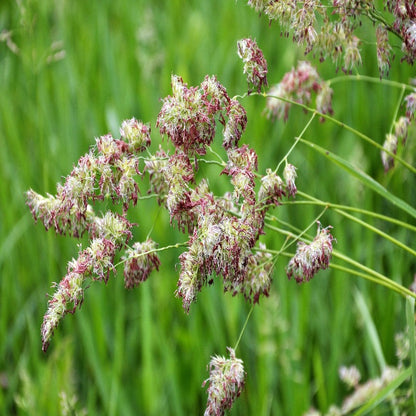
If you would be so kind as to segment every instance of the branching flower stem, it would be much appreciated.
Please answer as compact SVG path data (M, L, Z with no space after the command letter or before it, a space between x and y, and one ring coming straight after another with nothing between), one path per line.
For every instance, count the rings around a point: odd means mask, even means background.
M295 138L295 142L294 143L283 158L281 160L276 168L274 172L275 173L277 172L284 161L287 160L287 159L298 143L299 141L303 136L306 131L307 130L317 114L318 113L314 112L313 113L310 119L306 124L299 136Z
M389 31L396 36L402 41L404 41L403 40L402 36L398 33L394 29L380 13L373 7L369 8L363 9L365 15L374 23L380 23L384 25L388 31Z
M388 31L389 31L397 37L402 41L403 41L403 39L401 35L394 28L384 17L374 6L366 5L364 7L360 7L355 10L357 12L358 10L360 15L361 14L367 17L371 22L376 23L380 23L385 26ZM336 9L334 6L334 10Z
M165 251L176 248L184 247L188 245L188 242L181 242L183 243L178 243L171 245L166 246L152 250L144 252L134 256L132 257L139 257L148 255L153 253ZM114 265L114 268L116 268L127 261L125 259L118 262L118 263ZM125 246L128 247L128 245Z
M325 207L322 211L304 230L300 230L293 226L290 227L298 234L296 236L290 232L283 230L277 228L271 225L272 224L265 223L265 227L266 227L274 231L280 232L288 236L280 250L279 253L285 250L291 245L295 243L299 240L303 241L307 241L307 239L301 238L305 235L307 238L311 238L305 233L312 227L316 224L326 211L328 207ZM290 241L290 238L294 238L294 240Z

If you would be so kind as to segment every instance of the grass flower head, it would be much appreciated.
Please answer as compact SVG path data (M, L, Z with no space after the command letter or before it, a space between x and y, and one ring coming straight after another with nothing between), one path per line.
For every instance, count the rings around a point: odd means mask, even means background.
M237 41L238 56L243 60L244 68L243 72L246 74L249 87L249 93L251 92L251 88L257 92L261 91L262 86L267 86L267 63L262 52L255 41L252 39L248 38Z
M124 280L126 289L133 288L146 280L154 269L158 270L160 263L159 257L155 254L154 250L157 248L157 244L150 239L149 239L142 243L137 242L133 244L132 248L127 249L123 259L125 261L124 270Z
M203 382L203 388L208 382L208 398L207 405L204 416L223 416L226 410L229 410L241 393L244 386L245 378L245 373L243 363L241 359L236 358L234 349L227 347L231 358L227 358L220 356L213 356L209 365L209 371L210 375L208 379Z
M332 246L333 237L330 233L331 226L322 229L318 222L318 230L317 235L314 239L311 244L307 244L302 241L298 242L295 256L290 261L286 269L286 271L289 281L293 276L298 283L306 282L312 279L319 270L327 268L331 259L333 247Z

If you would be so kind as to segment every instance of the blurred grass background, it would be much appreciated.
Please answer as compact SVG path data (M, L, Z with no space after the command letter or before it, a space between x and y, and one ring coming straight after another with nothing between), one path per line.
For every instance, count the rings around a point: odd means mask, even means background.
M121 274L104 285L94 284L87 292L82 309L73 316L67 316L55 335L47 354L42 354L39 330L52 284L65 274L67 261L77 255L77 241L45 232L40 224L34 225L23 196L29 187L40 193L55 193L55 186L98 136L111 131L116 136L122 120L133 117L152 123L154 147L158 147L159 137L154 124L164 96L170 94L170 74L179 74L191 85L198 85L206 74L215 74L231 96L246 91L246 83L236 51L236 40L254 36L269 62L269 85L277 82L304 54L287 39L280 37L280 29L259 16L242 1L181 2L177 0L74 2L66 0L9 0L0 2L0 31L10 31L13 43L0 42L0 238L0 415L59 415L61 391L78 398L78 408L85 408L90 415L175 415L202 414L207 398L201 384L208 375L206 367L212 354L226 354L226 346L234 346L249 309L244 300L221 294L221 284L203 290L188 317L174 295L178 274L178 249L163 254L161 270L133 292L124 290ZM246 362L247 387L230 414L238 415L300 415L312 405L324 412L332 402L340 404L346 391L338 378L338 366L357 364L365 379L381 372L352 296L356 288L363 294L377 328L387 363L395 365L394 334L405 327L403 300L397 295L351 276L327 270L303 287L288 281L284 274L285 258L278 260L271 295L256 307L236 355ZM298 188L323 200L357 206L409 221L407 217L307 147L298 146L289 161L298 167ZM347 82L334 85L334 116L382 143L390 127L400 91L382 85ZM355 224L329 212L320 220L324 225L333 224L337 250L409 287L416 267L408 255ZM395 194L415 206L415 179L399 166L392 174L384 175L378 151L333 124L314 122L305 137L335 152L373 176ZM242 102L248 111L248 128L242 140L258 151L260 172L276 166L309 119L300 109L293 109L287 123L272 123L261 115L265 103L262 97L247 97ZM167 215L160 213L154 201L145 201L133 209L134 221L140 224L136 238L142 241L153 226L152 238L161 246L186 240L184 236L169 227ZM320 208L283 206L274 213L303 230L319 213ZM378 76L374 46L364 46L363 74ZM407 231L372 220L374 224L414 248L414 239ZM408 82L413 70L397 59L390 72L392 79ZM332 63L320 64L313 60L324 79L336 76ZM269 232L262 239L272 248L279 249L284 238ZM412 164L415 145L410 139L404 157ZM223 178L210 183L221 191Z

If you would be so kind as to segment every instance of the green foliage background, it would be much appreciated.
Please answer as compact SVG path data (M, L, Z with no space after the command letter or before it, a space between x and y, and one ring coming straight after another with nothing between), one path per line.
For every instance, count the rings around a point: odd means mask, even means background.
M0 30L12 30L12 39L20 50L16 54L2 41L0 48L0 415L58 415L60 391L78 396L79 405L91 414L121 415L202 414L207 399L201 384L208 375L206 367L212 354L226 354L226 346L234 346L250 307L242 298L223 295L220 283L203 290L188 316L183 312L180 301L174 297L178 272L178 249L162 254L162 269L135 291L124 290L121 273L106 285L96 283L88 290L81 311L65 318L55 335L47 354L42 354L39 330L47 304L45 293L52 293L51 285L65 274L67 261L77 254L77 242L45 231L41 225L34 225L23 196L29 187L40 193L55 193L55 183L69 173L77 159L94 143L94 137L110 132L117 136L121 121L134 116L153 125L153 148L161 141L154 124L164 96L170 94L170 74L179 74L191 85L198 85L206 74L215 74L231 96L246 92L246 83L236 51L236 40L250 36L256 39L269 63L269 85L277 82L304 55L290 40L282 37L276 24L270 25L243 2L157 0L72 2L68 0L11 0L0 3ZM405 327L403 299L386 289L365 283L352 276L328 270L303 287L288 281L284 274L285 258L280 258L277 265L271 295L256 307L236 355L245 361L248 385L230 414L239 415L300 415L311 406L325 411L332 402L340 404L346 391L338 379L338 366L356 364L366 378L376 376L381 372L354 301L354 290L361 291L376 325L387 362L394 365L394 334ZM323 200L357 206L409 221L406 216L307 147L299 144L289 161L298 167L298 188ZM382 85L348 81L334 85L334 116L382 143L391 124L400 91ZM414 262L408 255L355 224L328 212L321 220L324 225L333 224L337 249L408 287L413 280ZM415 206L415 179L401 167L385 176L378 151L333 124L315 122L305 137L339 154L377 179L393 193ZM294 107L287 123L272 123L263 116L264 98L255 96L241 100L248 113L248 127L242 141L257 149L260 173L276 166L306 124L309 116ZM161 246L186 240L184 236L169 227L168 218L153 201L140 202L130 218L141 225L135 237L141 241L154 225L152 236ZM316 207L281 206L274 214L303 230L321 211ZM374 44L369 30L360 73L378 77ZM390 72L390 78L407 83L414 70L399 62L399 45L396 60ZM408 231L372 221L387 232L414 248L414 240ZM324 79L338 76L332 63L320 64L310 56ZM272 248L279 249L285 238L269 232L262 239ZM411 136L404 157L412 164L415 146ZM222 192L226 185L213 177L210 185ZM54 53L64 50L64 59L54 60Z

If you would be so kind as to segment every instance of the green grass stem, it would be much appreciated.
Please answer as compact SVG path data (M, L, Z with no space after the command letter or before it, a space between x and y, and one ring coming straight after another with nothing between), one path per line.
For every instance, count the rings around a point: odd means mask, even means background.
M416 294L398 283L370 268L333 249L332 256L337 258L365 272L364 274L359 273L359 274L348 268L342 269L339 266L333 265L334 269L336 267L348 273L354 274L358 276L374 282L392 290L400 294L405 297L410 296L416 299ZM301 240L307 243L311 242L309 240L295 235L291 232L271 225L266 223L265 226L269 229L297 240ZM293 258L293 254L285 253L281 251L269 251L274 254L282 254Z
M244 333L251 315L254 309L254 305L252 305L248 313L245 321L241 331L240 332L239 336L235 345L234 350L237 350L238 347L242 337Z
M333 252L333 257L337 258L346 262L364 271L369 275L373 276L376 280L375 281L380 284L393 290L399 293L403 296L410 296L416 299L416 294L412 292L408 289L396 282L368 267L335 250Z
M341 215L359 224L382 237L413 255L416 256L416 251L400 241L392 237L378 228L373 226L362 220L349 214L344 211L348 210L367 215L368 216L381 219L396 224L416 232L416 227L412 226L412 225L396 219L378 214L371 211L365 210L358 208L328 203L321 201L302 192L298 192L299 195L312 200L310 201L287 201L282 204L299 204L306 203L304 204L315 203L319 206L324 206L331 209Z
M354 298L358 309L363 320L367 331L370 342L378 362L380 368L380 372L383 373L387 367L387 363L384 355L383 350L377 330L374 321L371 316L370 312L368 308L365 300L361 292L356 289L354 293ZM399 414L393 393L391 392L389 396L389 399L391 403L393 414L395 416L399 416Z
M412 391L414 411L416 411L416 356L415 335L416 337L415 328L415 299L411 297L407 297L406 302L406 318L407 322L410 351L411 368L412 384Z
M354 75L343 76L335 77L326 81L331 85L342 82L366 82L375 84L380 85L384 85L395 88L399 89L403 89L411 91L415 91L415 87L411 85L387 79L381 79L378 77L373 77L365 75L358 74Z
M332 122L333 123L349 131L355 135L378 149L386 153L408 169L412 172L416 174L416 168L408 163L403 159L397 155L385 148L377 142L372 139L368 136L356 129L350 126L327 114L320 113L320 112L306 105L287 98L272 95L264 94L258 94L268 98L273 98L299 107L303 109L308 112L310 112Z
M354 212L378 219L391 223L410 230L416 233L416 226L389 216L384 215L376 212L364 209L357 207L340 204L335 204L328 201L322 201L303 192L298 190L298 195L303 197L309 199L309 201L302 201L298 200L290 201L283 201L281 205L311 205L326 206L330 209L338 209L344 211L350 211Z
M357 178L358 180L369 188L376 192L384 198L410 215L414 218L416 218L416 209L411 206L401 199L394 195L376 181L370 176L356 167L346 160L328 150L323 148L316 144L300 138L300 141L315 150L340 167L352 176Z

